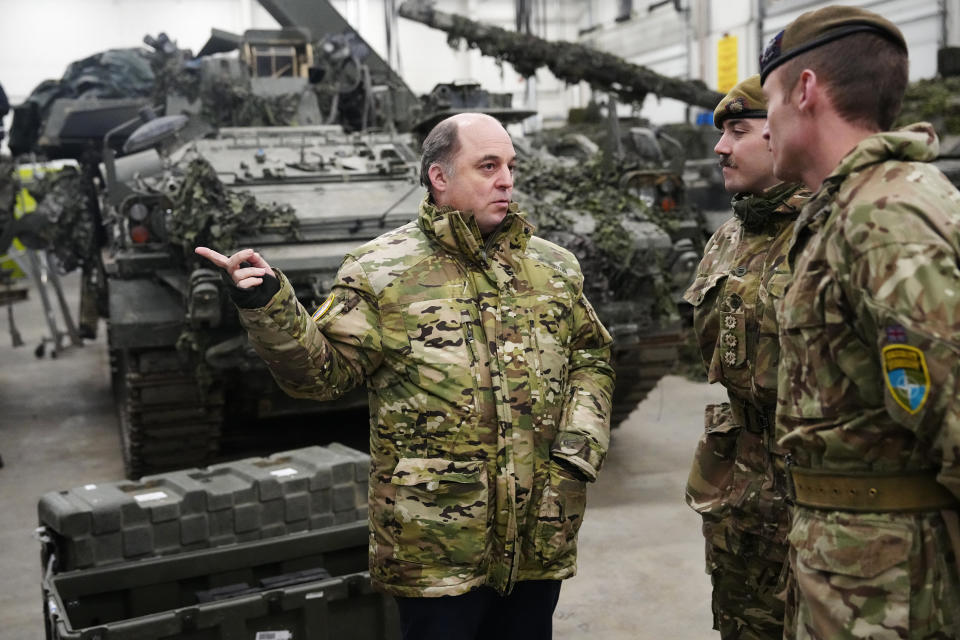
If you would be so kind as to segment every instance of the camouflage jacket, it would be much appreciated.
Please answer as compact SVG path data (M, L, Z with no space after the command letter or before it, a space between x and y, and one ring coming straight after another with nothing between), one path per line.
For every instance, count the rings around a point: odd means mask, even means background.
M788 527L785 478L774 438L774 417L779 355L775 302L782 297L790 277L786 261L786 252L795 219L811 194L797 185L777 185L758 197L771 209L765 221L747 221L739 211L718 229L708 243L694 281L683 297L694 307L694 328L709 381L727 387L730 402L706 407L705 429L696 453L687 486L686 499L691 507L705 515L704 531L712 545L737 554L740 532L748 532L785 544ZM749 201L739 195L734 207Z
M585 478L595 479L608 447L613 370L609 362L611 339L582 293L583 278L573 254L533 235L531 226L513 203L502 225L484 243L473 219L454 211L438 209L424 200L417 220L369 242L346 256L330 296L311 317L299 304L281 273L281 291L262 309L240 312L252 342L283 389L296 397L331 399L358 385L367 385L370 407L370 569L376 586L401 597L456 595L485 584L507 593L518 580L562 579L576 572L576 537L585 508Z
M779 310L782 337L777 419L781 444L792 451L798 466L850 471L893 471L943 468L943 482L960 496L960 462L954 461L960 430L957 388L960 356L960 194L930 162L939 150L932 128L917 124L906 130L869 136L844 158L804 210L797 223L789 256L796 274Z
M929 472L960 497L960 260L960 194L929 161L937 156L938 143L931 126L923 123L866 138L844 157L800 215L788 256L795 275L778 309L781 338L777 423L780 444L790 451L798 466L843 474ZM944 632L946 622L957 623L957 575L946 550L949 545L940 513L859 513L799 508L789 537L797 555L797 573L802 594L797 626L835 629L858 627L857 637L957 637L956 630ZM838 592L845 585L858 594L873 593L880 602ZM817 611L830 612L830 622L816 623Z

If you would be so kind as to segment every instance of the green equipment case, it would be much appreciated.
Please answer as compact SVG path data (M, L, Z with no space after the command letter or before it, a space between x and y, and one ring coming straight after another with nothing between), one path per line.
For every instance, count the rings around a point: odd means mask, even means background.
M47 640L204 640L399 639L396 605L391 597L372 591L367 566L369 536L366 517L367 454L336 444L325 447L312 447L208 467L147 477L139 481L84 486L45 495L38 505L43 566L43 601Z

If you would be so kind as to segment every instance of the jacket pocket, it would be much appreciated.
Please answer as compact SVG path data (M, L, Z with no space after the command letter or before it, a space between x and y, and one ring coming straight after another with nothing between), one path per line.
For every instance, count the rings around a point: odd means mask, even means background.
M696 276L691 286L687 289L683 295L683 299L695 307L699 307L705 302L709 300L711 291L717 290L719 286L728 275L724 272L708 274L700 274Z
M838 370L832 341L844 333L837 328L828 326L826 305L835 282L826 268L795 273L794 279L787 292L778 304L780 358L778 380L778 413L790 417L821 420L853 410L857 399L850 395L850 384Z
M695 511L721 516L725 515L729 512L731 487L736 471L737 439L742 430L742 426L734 423L729 403L708 405L705 410L704 431L698 444L689 476L686 491L687 502Z
M720 317L719 338L717 344L717 354L724 369L738 369L746 365L746 303L739 293L725 291L718 304Z
M910 576L909 560L913 539L912 530L908 526L845 515L833 518L809 517L798 515L788 539L795 553L795 578L800 597L800 607L797 613L799 627L833 633L840 629L852 631L855 624L861 637L898 638L896 629L910 630ZM870 610L874 613L865 617L865 610Z
M743 383L743 366L746 361L746 328L744 303L740 295L734 292L728 292L728 272L715 273L698 275L693 284L683 296L694 308L694 329L704 361L708 364L708 381L714 382L729 378L739 384Z
M426 565L438 564L461 566L477 566L483 557L487 541L488 495L486 467L484 461L454 461L436 458L405 458L398 461L390 483L397 486L394 512L399 532L394 554L397 560Z
M534 378L531 383L535 403L540 403L543 408L539 413L559 413L567 383L570 354L566 342L568 337L566 331L560 333L555 327L565 327L565 322L545 321L543 315L538 318L534 309L526 309L527 321L527 330L523 336L525 352L530 353L532 369L531 373Z
M404 306L402 310L404 328L409 346L409 352L405 357L410 375L433 394L464 412L474 411L476 407L476 356L470 341L472 334L470 327L471 319L464 306L453 299L436 299L414 302Z
M562 558L569 553L575 552L577 535L582 522L586 505L586 483L574 477L554 462L549 462L549 477L544 487L534 534L534 546L538 559L545 565Z

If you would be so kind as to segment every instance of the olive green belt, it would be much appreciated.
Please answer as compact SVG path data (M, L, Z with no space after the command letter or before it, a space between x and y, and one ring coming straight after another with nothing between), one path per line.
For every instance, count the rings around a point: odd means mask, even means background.
M841 474L791 467L791 474L795 504L806 507L836 510L871 512L915 512L958 508L960 501L945 487L935 480L936 474L931 472L906 472L894 474Z

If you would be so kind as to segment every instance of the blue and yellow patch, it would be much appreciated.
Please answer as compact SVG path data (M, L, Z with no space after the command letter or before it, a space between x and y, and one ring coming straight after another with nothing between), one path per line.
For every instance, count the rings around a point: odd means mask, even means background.
M930 382L929 373L923 352L915 347L902 344L886 345L882 350L882 358L886 382L894 400L909 413L915 414L922 408L929 394Z
M332 292L312 315L312 320L317 321L329 310L332 305L334 301L334 296Z

